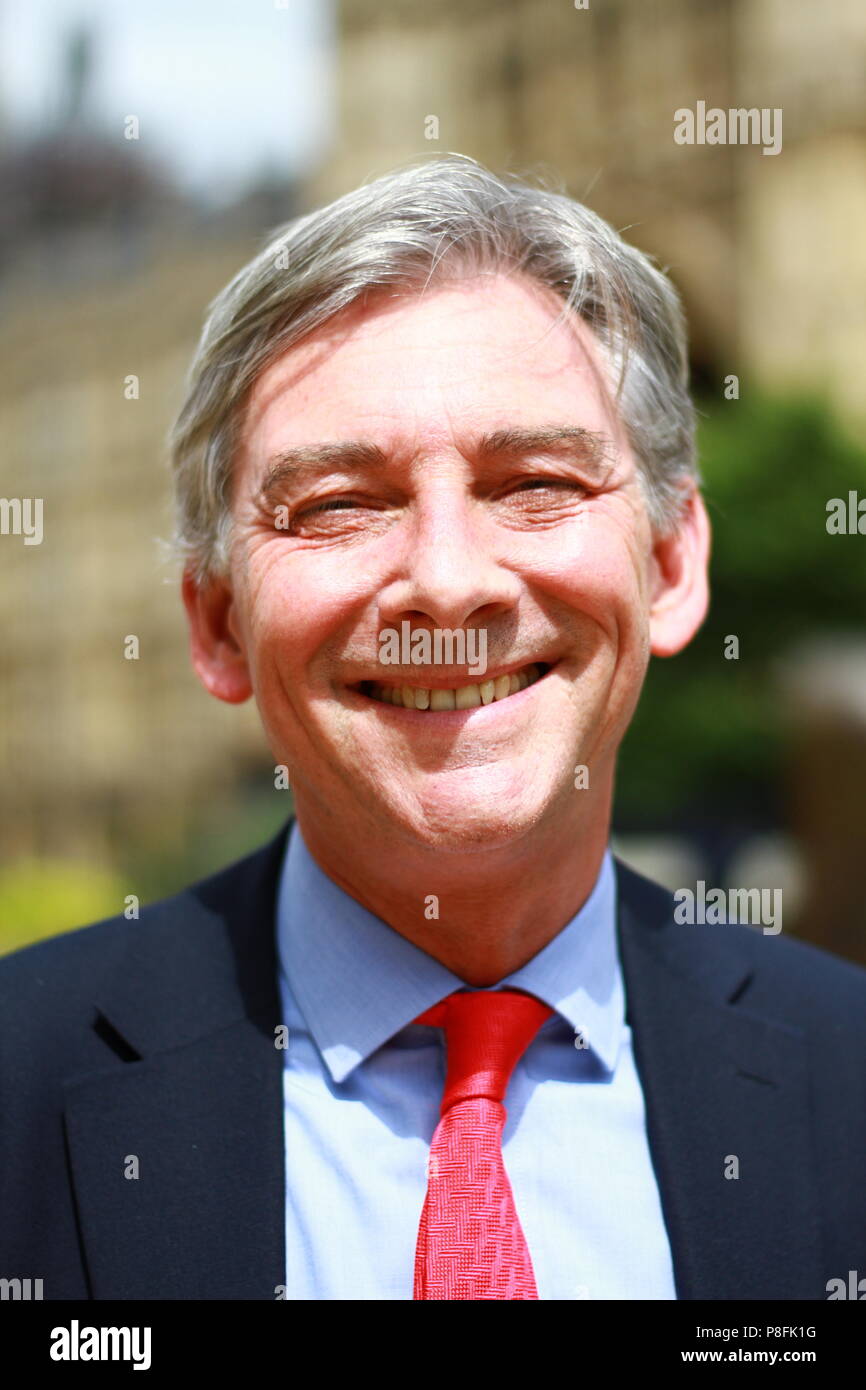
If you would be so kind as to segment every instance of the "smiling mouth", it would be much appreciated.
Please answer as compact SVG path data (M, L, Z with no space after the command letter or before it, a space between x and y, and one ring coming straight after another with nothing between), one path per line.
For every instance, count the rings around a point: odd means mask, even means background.
M446 688L407 684L387 683L368 680L360 682L356 688L365 696L377 702L414 710L435 712L468 709L503 701L536 683L551 669L548 663L529 663L515 672L479 682Z

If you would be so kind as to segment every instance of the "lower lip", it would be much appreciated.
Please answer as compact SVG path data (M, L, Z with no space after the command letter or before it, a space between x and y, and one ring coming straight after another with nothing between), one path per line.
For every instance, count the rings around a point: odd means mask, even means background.
M432 731L455 732L467 725L484 724L507 717L509 709L516 713L522 713L532 695L548 678L557 666L551 665L544 675L530 685L502 700L463 709L437 711L410 709L376 700L355 690L349 690L351 701L357 708L373 708L381 714L387 722L393 722L397 725L428 727Z

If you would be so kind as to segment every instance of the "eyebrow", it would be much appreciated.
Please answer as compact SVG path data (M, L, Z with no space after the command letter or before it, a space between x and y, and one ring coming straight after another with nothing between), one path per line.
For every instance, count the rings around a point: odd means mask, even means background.
M267 472L261 487L261 495L266 501L285 481L301 481L308 476L320 476L339 469L350 470L381 468L386 464L386 455L376 445L360 441L352 441L344 443L325 443L295 447L283 450L269 461Z
M550 426L541 428L507 428L484 435L474 448L477 456L486 462L502 457L517 458L534 453L545 453L579 462L599 475L608 472L614 461L615 453L609 436L576 426ZM265 501L287 481L300 482L309 477L319 477L336 470L353 471L383 469L387 463L386 454L376 445L362 440L297 446L282 450L270 460L261 488L261 496Z
M551 426L542 428L511 428L494 432L483 437L478 447L479 454L484 458L501 456L520 457L533 453L546 453L577 460L599 470L610 467L614 460L615 454L612 442L606 435L577 426Z

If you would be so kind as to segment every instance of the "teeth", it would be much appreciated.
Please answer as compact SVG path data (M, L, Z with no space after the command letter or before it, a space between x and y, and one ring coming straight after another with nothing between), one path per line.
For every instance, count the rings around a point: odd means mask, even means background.
M459 709L475 707L481 705L481 697L478 685L469 685L469 686L458 688L455 694L455 707Z
M455 693L453 690L441 689L432 689L430 692L430 709L434 711L453 710L456 706Z
M501 700L526 688L540 678L542 673L537 664L532 663L519 672L453 689L424 688L405 685L401 686L374 685L369 693L382 702L409 709L438 711L473 708Z

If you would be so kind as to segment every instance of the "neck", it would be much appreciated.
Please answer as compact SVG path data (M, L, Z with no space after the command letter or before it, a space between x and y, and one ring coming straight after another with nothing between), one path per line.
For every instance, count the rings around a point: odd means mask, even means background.
M352 898L473 987L491 986L521 967L546 946L583 906L595 885L608 841L611 789L607 787L602 806L576 824L566 817L552 817L550 825L532 827L521 839L490 849L474 846L467 852L454 852L402 840L396 835L383 834L377 842L355 826L323 825L298 802L297 819L307 847L321 869Z

